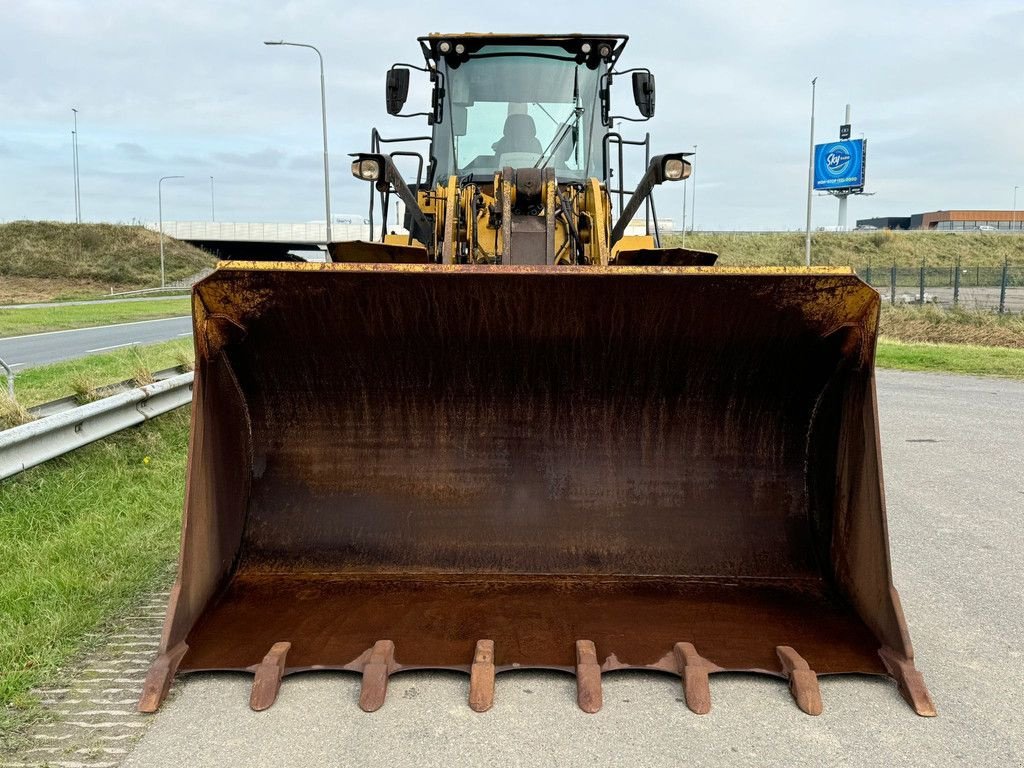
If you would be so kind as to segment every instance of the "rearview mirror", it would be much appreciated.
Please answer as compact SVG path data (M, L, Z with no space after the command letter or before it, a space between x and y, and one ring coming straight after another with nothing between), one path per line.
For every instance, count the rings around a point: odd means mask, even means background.
M405 68L392 68L387 72L386 87L386 110L391 115L398 115L404 106L408 96L410 77L410 70Z
M654 75L648 71L640 71L632 73L632 83L634 100L641 115L645 118L652 118L655 112L655 82Z

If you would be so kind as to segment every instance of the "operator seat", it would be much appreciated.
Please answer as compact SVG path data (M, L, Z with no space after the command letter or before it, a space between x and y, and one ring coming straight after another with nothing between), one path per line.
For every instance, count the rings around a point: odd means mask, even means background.
M526 114L510 114L505 120L502 138L492 145L497 158L506 153L527 152L539 154L544 150L536 135L536 126L532 117Z

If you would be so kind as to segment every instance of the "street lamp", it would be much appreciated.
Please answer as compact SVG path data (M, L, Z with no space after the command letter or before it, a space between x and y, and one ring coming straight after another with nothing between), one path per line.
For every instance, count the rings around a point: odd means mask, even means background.
M682 242L685 244L687 225L687 184L688 178L683 180L683 195L682 218ZM692 172L692 165L691 167L691 174Z
M318 56L320 68L320 76L322 116L323 149L324 163L324 183L326 218L326 242L331 243L331 219L329 173L326 106L323 58L319 50L314 46L307 44L283 41L264 41L264 45L281 45L307 48L313 50Z
M693 156L691 162L691 172L690 177L693 181L693 189L691 193L691 209L690 224L691 232L693 232L695 228L695 205L696 189L695 174L697 150L697 145L693 144Z
M162 182L169 179L180 179L185 177L180 175L160 177L158 184L158 205L159 227L160 268L161 274L161 288L164 288L166 284L165 279L164 238L162 224Z
M215 222L215 209L214 186L214 178L211 174L210 178L211 203L211 222Z
M80 192L79 173L78 146L77 117L78 112L77 108L72 108L74 124L72 132L73 146L74 197L75 197L75 207L76 223L81 224Z
M805 259L807 268L811 266L811 226L812 204L814 150L814 120L816 85L817 75L812 80L812 95L810 125L810 141L807 196L805 242Z

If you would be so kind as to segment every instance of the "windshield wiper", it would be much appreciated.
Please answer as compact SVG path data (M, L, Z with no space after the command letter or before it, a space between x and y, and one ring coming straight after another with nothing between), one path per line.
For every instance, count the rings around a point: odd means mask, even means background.
M578 64L574 72L573 97L574 109L559 126L547 148L543 151L534 168L545 168L553 158L555 153L570 132L573 137L573 144L577 165L578 163L578 149L579 123L584 111L580 103L579 84L578 75L579 71Z

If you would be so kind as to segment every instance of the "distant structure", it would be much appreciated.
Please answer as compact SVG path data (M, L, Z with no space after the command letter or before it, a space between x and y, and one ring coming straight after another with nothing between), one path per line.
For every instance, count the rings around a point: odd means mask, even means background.
M908 216L890 216L861 219L857 220L857 227L872 227L884 229L962 231L967 230L989 229L1019 232L1024 230L1024 211L968 210L944 210L915 214Z

